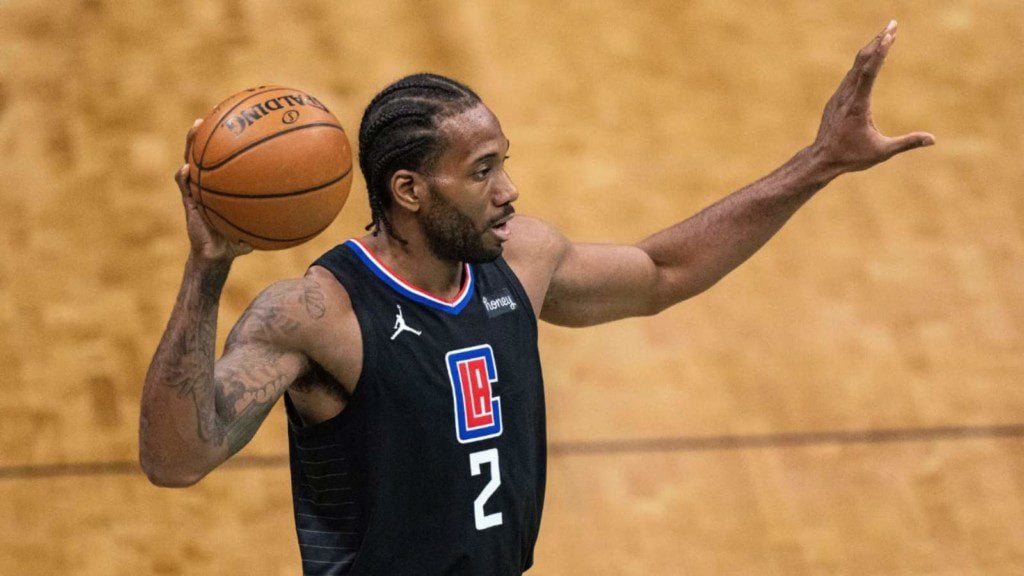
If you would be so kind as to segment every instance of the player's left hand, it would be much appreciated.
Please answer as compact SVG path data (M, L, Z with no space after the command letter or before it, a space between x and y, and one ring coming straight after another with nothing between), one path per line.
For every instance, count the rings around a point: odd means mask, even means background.
M897 154L916 148L934 144L935 136L926 132L915 132L896 137L888 137L879 132L873 122L870 103L872 87L889 50L896 38L897 26L896 21L891 21L885 29L860 50L851 69L826 105L817 136L812 148L828 166L841 172L864 170Z

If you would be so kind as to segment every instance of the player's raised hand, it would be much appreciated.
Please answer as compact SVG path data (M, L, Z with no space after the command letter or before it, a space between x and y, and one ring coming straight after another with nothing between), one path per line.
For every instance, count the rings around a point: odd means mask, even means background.
M184 156L185 164L175 173L175 178L182 196L182 200L185 208L188 233L193 253L208 260L229 260L252 251L253 247L243 241L231 241L227 239L210 225L203 217L196 201L191 195L190 184L190 152L195 133L203 120L197 119L186 135L186 140Z
M816 139L813 147L828 165L842 172L864 170L897 154L916 148L935 144L934 136L925 132L915 132L895 137L886 136L879 132L873 122L871 110L871 92L876 78L889 50L896 38L897 26L896 21L892 21L857 54L854 64L826 105Z

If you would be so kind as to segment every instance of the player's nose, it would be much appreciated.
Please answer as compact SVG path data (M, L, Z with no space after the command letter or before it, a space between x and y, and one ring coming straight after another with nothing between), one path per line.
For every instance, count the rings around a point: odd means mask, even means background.
M498 192L495 196L495 201L496 205L501 206L516 201L519 196L518 189L511 179L507 172L503 170L501 176L498 188Z

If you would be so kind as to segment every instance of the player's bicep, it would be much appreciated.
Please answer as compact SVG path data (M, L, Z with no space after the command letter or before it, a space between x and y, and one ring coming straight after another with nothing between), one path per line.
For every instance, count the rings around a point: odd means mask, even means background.
M284 351L261 341L254 341L231 347L216 363L214 373L215 395L215 407L228 456L234 454L250 441L272 408L288 387L309 369L309 362L305 355L295 352Z
M555 271L542 308L541 318L555 324L567 326L587 326L623 318L650 314L656 311L656 291L659 274L658 268L646 252L634 246L591 244L573 244L568 247Z
M302 280L290 280L275 283L258 296L237 322L228 337L223 356L216 362L214 371L215 405L219 427L228 455L235 453L251 439L273 406L289 386L309 369L310 361L302 349L302 342L306 329L304 315L309 291Z

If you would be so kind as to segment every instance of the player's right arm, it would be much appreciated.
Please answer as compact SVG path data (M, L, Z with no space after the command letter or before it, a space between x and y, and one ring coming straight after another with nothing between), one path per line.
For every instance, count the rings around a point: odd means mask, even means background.
M143 389L140 420L140 462L150 481L163 486L187 486L195 483L247 443L285 389L308 369L310 362L302 351L302 335L308 322L310 303L323 303L312 292L320 289L314 278L278 282L260 294L231 331L222 358L215 362L215 339L220 295L234 258L252 250L245 243L229 242L205 223L189 193L187 164L176 176L184 204L191 248L179 294L167 327L152 360ZM189 146L198 122L187 137L186 160Z
M277 282L259 295L231 331L222 357L215 362L214 355L219 288L227 268L191 260L174 311L148 371L142 397L140 420L140 462L150 481L160 486L187 486L195 483L247 444L284 391L309 369L310 361L301 350L301 335L304 330L303 301L311 290L306 279Z

